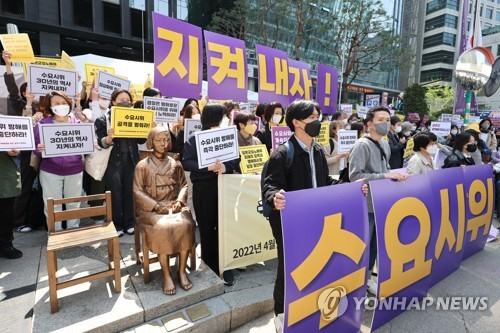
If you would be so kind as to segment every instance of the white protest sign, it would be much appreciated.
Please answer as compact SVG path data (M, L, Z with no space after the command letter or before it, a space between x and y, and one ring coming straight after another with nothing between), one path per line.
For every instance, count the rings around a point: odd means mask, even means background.
M365 94L365 106L370 107L378 106L380 103L380 95L367 94L366 96Z
M358 117L362 118L366 118L367 114L370 109L370 107L364 106L357 105L357 111Z
M342 112L347 114L350 115L352 114L353 108L352 104L341 104L340 107L340 109Z
M430 132L434 133L437 137L444 137L448 136L449 133L450 135L451 127L451 122L431 122L431 125Z
M237 137L237 130L235 125L227 127L195 132L196 144L197 148L198 166L200 169L208 167L214 164L218 159L221 163L239 158L239 153Z
M453 114L452 117L452 122L454 122L462 120L462 119L461 115L457 114Z
M255 111L259 103L258 101L250 100L248 102L250 108L250 112L251 112Z
M144 109L155 110L156 112L155 123L174 123L179 120L180 108L180 102L177 100L167 99L144 96Z
M103 98L110 99L112 94L114 90L119 89L124 89L128 91L130 89L131 81L128 80L107 72L99 70L97 80L97 85L99 96Z
M490 133L482 133L482 131L479 135L480 139L485 142L487 142L489 134Z
M66 69L62 69L36 65L28 65L28 90L38 96L44 96L48 93L55 91L59 91L63 92L71 98L78 94L78 72Z
M472 123L479 123L481 120L482 119L478 116L470 116L469 114L468 121L469 119L469 124Z
M184 142L186 142L191 135L196 132L201 130L202 129L201 120L195 119L185 119L184 122Z
M94 152L94 125L91 123L80 123L78 124L40 124L40 141L45 147L42 157L47 158L72 155L88 154Z
M452 116L454 115L450 114L441 114L441 121L444 122L451 122L452 120Z
M239 103L240 111L245 112L249 112L254 111L250 109L250 104L246 103L241 103L240 105Z
M338 150L339 154L346 153L348 153L351 149L355 143L358 138L357 133L357 131L353 130L341 130L343 131L338 131L337 136L338 134Z
M6 116L0 115L0 151L8 151L12 149L19 150L34 150L35 148L32 121L30 117L24 117Z

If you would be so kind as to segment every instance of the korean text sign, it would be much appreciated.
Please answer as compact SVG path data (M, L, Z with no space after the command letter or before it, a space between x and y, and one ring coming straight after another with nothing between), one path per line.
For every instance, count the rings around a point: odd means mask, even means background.
M256 45L256 50L258 59L259 81L259 101L264 103L279 102L284 106L289 104L289 82L288 59L286 52L281 51L261 45Z
M265 145L253 145L251 146L239 147L241 161L240 164L242 174L261 173L265 162L269 159L269 155Z
M77 94L78 86L78 72L69 70L35 65L29 65L28 68L29 85L28 90L38 96L43 96L53 91L62 91L71 98Z
M40 124L40 141L45 147L42 157L46 158L64 156L83 154L88 154L94 152L94 127L92 123L68 124Z
M99 92L99 96L103 98L110 99L112 94L114 90L120 89L129 90L131 82L128 80L116 75L104 71L98 70L97 81L97 87Z
M153 12L153 19L154 47L154 63L155 67L154 80L154 86L170 96L189 98L198 96L202 90L202 73L203 69L202 42L202 30L197 26Z
M441 137L445 137L449 135L451 130L451 122L431 122L431 125L430 132L434 133L438 138Z
M354 130L343 130L338 132L338 146L339 146L338 150L339 154L348 153L354 145L356 141L358 138L358 132Z
M152 127L152 125L155 120L155 111L152 110L136 109L124 107L112 107L111 112L112 126L114 129L114 136L118 138L147 138L148 134Z
M287 126L273 126L272 128L271 126L271 131L272 149L275 150L278 146L279 145L287 141L293 134L289 127Z
M34 150L35 148L33 130L32 121L30 117L24 117L6 116L0 115L0 151L7 151L12 149L19 150Z
M144 96L144 109L156 111L156 122L158 123L162 122L169 123L174 123L179 120L180 104L178 100L159 98Z
M328 114L333 114L337 111L338 85L338 70L334 67L330 67L322 64L318 64L317 69L317 81L316 96L316 100L321 107L323 113Z
M218 128L210 130L199 131L195 132L196 143L197 149L198 165L200 169L213 165L218 159L221 163L239 158L239 154L237 138L237 130L235 126L230 126L223 128Z
M184 122L184 142L186 142L191 135L196 132L201 130L202 129L201 120L195 119L185 119Z
M322 122L321 125L321 127L319 135L316 138L315 136L315 141L319 144L323 146L325 146L329 145L330 142L329 141L330 136L329 129L329 123L327 122Z
M8 50L11 54L11 62L25 62L29 63L35 61L34 53L32 47L28 34L24 33L19 34L4 34L0 35L0 39L4 50Z
M308 63L302 62L296 60L288 59L288 65L289 75L288 79L289 85L289 102L291 103L297 99L301 99L312 100L312 83L310 75L310 67Z

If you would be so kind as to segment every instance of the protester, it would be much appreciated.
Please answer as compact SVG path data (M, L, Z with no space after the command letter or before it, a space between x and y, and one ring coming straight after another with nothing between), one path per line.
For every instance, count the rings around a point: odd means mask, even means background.
M313 102L301 100L297 100L289 106L285 122L294 134L289 140L290 144L294 147L294 153L293 162L288 170L286 165L287 149L285 145L280 145L271 155L266 171L263 176L265 180L262 195L263 200L273 208L269 220L276 241L278 253L278 267L273 296L275 304L274 309L276 315L282 314L284 310L284 268L283 243L280 212L285 206L286 192L304 189L320 187L334 184L336 181L328 175L328 165L321 146L315 143L314 139L320 132L321 124L318 118L319 114Z
M479 126L480 131L479 135L480 139L484 141L485 142L487 147L492 151L496 150L497 146L497 139L492 127L491 120L489 119L484 119L480 121Z
M456 136L459 132L459 129L457 125L453 124L452 123L450 133L446 138L446 140L441 144L451 147L453 147L455 140Z
M120 237L124 235L124 232L130 235L134 234L134 210L132 193L134 170L135 166L140 160L139 155L138 144L146 143L146 139L126 138L114 138L114 128L108 126L108 120L111 116L111 111L107 111L109 112L97 119L95 123L95 128L99 146L105 149L112 149L104 177L106 185L106 189L111 191L112 197L112 211L113 221ZM111 96L111 106L131 107L132 97L129 91L122 89L118 89L113 92Z
M8 151L0 151L0 168L2 171L0 178L0 209L2 216L0 224L0 257L4 257L8 259L16 259L22 257L23 253L12 245L13 238L13 211L15 198L21 194L21 177L13 158L19 155L19 150L10 150Z
M369 133L356 141L349 155L349 177L350 181L355 181L363 179L367 181L382 179L393 179L397 181L401 181L406 179L408 175L389 171L389 163L391 152L389 144L382 138L388 134L391 126L390 117L390 111L385 107L379 106L373 108L369 111L365 120ZM377 285L371 278L371 272L374 266L377 255L375 224L375 220L373 210L373 204L370 196L368 196L368 203L370 239L369 273L367 284L367 290L376 296L377 290Z
M478 150L477 143L473 135L466 131L467 132L460 133L456 136L452 154L446 158L444 163L443 168L447 168L460 166L475 165L475 162L471 154Z
M423 174L429 171L434 170L433 159L433 155L437 154L437 143L431 140L430 133L419 133L413 138L414 142L413 150L415 153L410 159L408 163L407 170L407 174L410 175Z
M362 121L361 123L359 120L359 122L355 122L351 125L350 130L357 131L357 136L358 138L362 137L365 133L365 126Z
M158 88L154 87L147 87L143 92L143 97L150 97L161 98L162 96L161 92Z
M249 146L258 145L262 144L258 138L253 136L257 129L256 120L256 116L251 113L247 112L239 112L236 116L234 120L234 124L238 130L238 146L241 147Z
M329 141L329 145L323 147L323 152L324 152L328 167L329 175L339 175L341 169L343 169L345 164L345 160L350 154L346 153L339 154L338 149L338 131L343 128L343 124L339 121L331 121L329 127L329 133L330 137Z
M483 159L484 155L488 155L488 162L491 156L491 150L487 147L485 142L480 138L479 133L480 132L478 123L471 123L465 131L472 135L474 138L477 145L477 149L473 152L471 154L472 158L473 158L476 165L478 165L482 164Z
M218 223L218 187L217 178L218 174L229 173L233 173L237 163L237 160L222 163L218 160L212 165L207 168L199 169L197 151L196 140L193 134L185 144L183 154L183 165L184 169L191 172L190 177L193 184L193 202L199 229L201 241L201 256L203 261L219 276ZM224 106L217 104L208 104L204 109L201 118L202 130L206 130L219 128L224 115ZM234 274L230 271L224 271L223 276L224 280L227 285L232 285L234 282Z
M267 123L266 122L263 116L264 114L265 109L267 105L266 103L259 103L256 108L255 115L260 118L263 124Z
M409 122L406 121L401 123L401 127L402 129L400 133L401 134L400 137L404 137L407 142L410 137L411 139L412 129L412 124ZM406 146L406 143L405 144Z
M404 137L400 138L398 134L402 132L401 119L395 115L390 118L391 127L390 125L390 131L388 135L388 140L391 152L389 163L391 169L397 169L402 168L403 164L403 156L406 140Z
M224 118L223 121L224 125L228 126L233 124L234 118L234 114L235 110L237 113L240 109L239 104L231 101L227 101L222 104L224 105L226 109L225 111L225 115L228 119L227 121L227 125L224 123L226 122ZM222 123L220 127L224 127Z
M62 92L53 91L45 96L45 109L49 112L50 116L41 120L38 125L34 128L35 146L36 146L35 154L41 158L39 178L43 189L43 197L45 210L45 214L48 219L48 211L47 202L48 198L60 199L80 196L82 192L83 164L82 155L75 155L56 157L41 157L46 147L41 143L40 132L40 124L65 124L69 125L81 122L71 115L71 106L72 102L68 96ZM67 228L74 228L79 226L79 219L67 220ZM66 203L66 209L71 210L80 208L80 202ZM62 230L62 224L58 223L55 228L56 232ZM54 212L61 211L62 207L58 205L54 207Z
M192 104L188 104L184 109L183 115L179 117L179 120L176 127L177 129L177 133L175 139L175 143L172 149L172 152L179 154L179 160L182 160L183 149L184 145L184 119L195 119L199 120L201 117L201 113L197 105Z
M264 119L266 123L265 126L256 133L256 137L264 144L265 144L269 153L272 148L271 127L277 126L283 121L284 117L284 110L281 104L277 102L272 102L274 103L267 104L264 113Z
M352 125L352 124L360 121L360 118L356 115L358 114L352 114L348 117L347 121L347 125L349 126Z

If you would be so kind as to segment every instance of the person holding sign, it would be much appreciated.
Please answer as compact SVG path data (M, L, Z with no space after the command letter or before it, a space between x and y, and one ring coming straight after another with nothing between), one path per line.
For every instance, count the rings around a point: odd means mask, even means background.
M393 115L390 119L391 124L390 131L388 135L388 140L391 151L391 155L389 163L391 169L397 169L402 168L403 164L403 155L406 141L406 137L401 137L399 136L402 131L401 121L399 117Z
M262 144L258 138L253 136L257 129L256 121L256 117L254 114L247 112L239 112L234 119L234 124L238 130L238 146L242 147Z
M338 149L338 139L337 132L343 128L343 125L341 121L336 120L329 123L329 133L330 137L328 146L324 146L323 148L327 162L330 175L339 175L341 169L344 165L344 158L347 158L350 154L346 153L339 154Z
M170 132L166 127L154 127L149 133L146 145L148 149L153 149L152 154L138 163L135 169L133 190L138 226L146 236L146 241L150 250L158 255L163 274L163 292L168 295L176 294L176 289L170 272L169 255L180 254L178 275L181 288L188 291L193 285L186 275L186 265L189 251L193 246L195 239L195 231L196 225L186 204L188 188L181 163L168 156L167 152L171 149Z
M423 174L429 171L434 170L433 159L433 155L437 154L437 143L431 139L430 132L426 133L419 133L413 138L414 142L413 150L415 153L410 159L408 163L407 170L408 175L412 175Z
M184 169L191 172L190 177L193 184L193 202L198 224L201 241L201 256L203 261L218 275L220 275L219 269L218 232L218 182L217 178L218 174L228 173L232 173L237 165L237 160L234 160L222 163L218 160L212 165L206 168L199 169L198 164L198 157L197 150L201 148L196 146L196 139L193 134L185 144L183 152L183 165ZM208 104L204 109L201 117L202 131L205 130L219 128L224 115L224 107L219 104ZM234 277L231 271L227 271L223 273L224 280L227 285L232 285L234 282Z
M41 120L34 129L35 143L36 147L35 154L41 158L40 167L39 179L43 189L43 198L45 209L45 214L47 217L47 202L48 198L60 199L80 196L82 189L83 165L82 155L74 155L46 158L42 158L42 154L45 149L44 144L40 143L40 124L67 124L69 128L73 124L81 122L71 115L71 109L72 102L68 96L62 92L53 91L45 96L45 108L50 116ZM67 228L79 227L79 219L67 220ZM65 204L68 210L78 209L80 206L80 202ZM58 223L56 226L56 231L62 231L62 225ZM54 211L60 211L62 207L59 205L54 207Z
M95 121L95 129L97 137L97 142L101 148L108 149L112 149L104 177L106 185L106 189L111 191L112 195L112 211L113 221L120 237L124 236L124 232L130 235L134 234L133 180L135 167L140 159L138 145L146 142L146 139L140 138L114 138L114 129L107 126L108 120L111 116L111 110L109 112ZM110 100L111 106L132 107L132 97L129 91L122 89L118 89L112 92Z
M281 104L277 102L272 102L274 103L267 104L263 116L266 123L264 127L255 134L256 137L264 144L265 144L269 152L270 152L272 148L272 144L271 127L278 126L283 121L284 117L284 110Z
M177 130L177 134L175 138L173 150L172 151L179 154L180 158L178 159L182 160L184 143L184 119L200 119L201 115L200 111L197 105L193 104L188 104L184 109L183 115L179 117L179 121L176 126Z

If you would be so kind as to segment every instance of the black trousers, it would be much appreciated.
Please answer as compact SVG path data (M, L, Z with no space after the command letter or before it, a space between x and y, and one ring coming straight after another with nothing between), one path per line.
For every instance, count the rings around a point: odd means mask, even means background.
M0 210L2 217L0 220L0 248L4 248L8 247L12 245L13 237L13 205L15 200L15 197L10 198L0 198Z
M193 183L193 203L198 225L201 241L201 256L203 261L218 275L220 275L219 269L218 244L218 187L217 178L212 179L197 181Z
M276 241L277 250L278 258L278 262L277 273L274 287L273 296L275 304L274 309L275 315L279 314L284 313L284 259L283 240L281 222L278 218L278 220L272 219L270 223L272 230L273 235Z
M13 226L30 225L28 226L36 227L39 225L33 225L32 221L27 219L27 213L29 209L30 205L30 199L32 195L32 189L34 181L38 173L30 166L31 151L23 151L20 153L21 165L21 194L15 198L13 205Z
M108 165L105 176L106 189L111 191L112 201L112 209L113 221L117 230L126 230L134 227L134 212L133 191L134 165L129 155L124 153L120 165L117 166L111 163Z

